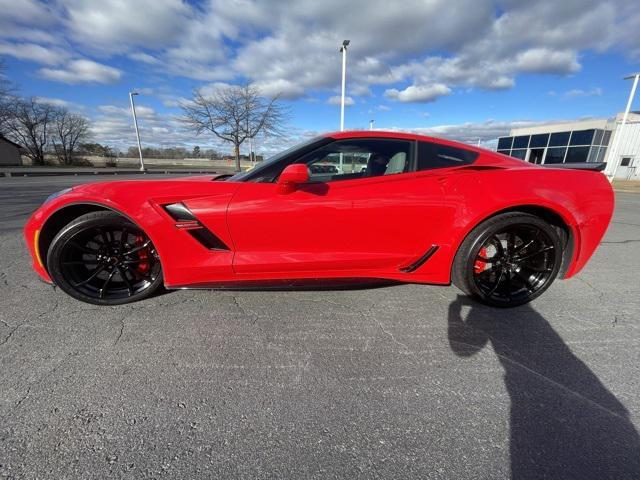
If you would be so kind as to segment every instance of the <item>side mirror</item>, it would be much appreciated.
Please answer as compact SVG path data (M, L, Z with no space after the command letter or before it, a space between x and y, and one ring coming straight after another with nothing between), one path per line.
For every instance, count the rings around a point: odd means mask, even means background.
M280 175L277 181L280 193L287 193L295 190L298 185L308 183L309 179L309 174L308 167L304 164L292 164L285 168Z

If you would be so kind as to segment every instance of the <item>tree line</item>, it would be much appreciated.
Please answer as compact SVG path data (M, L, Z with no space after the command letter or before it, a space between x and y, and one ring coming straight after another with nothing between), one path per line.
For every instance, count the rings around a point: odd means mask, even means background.
M54 155L62 165L72 165L83 154L116 157L120 153L98 144L86 143L89 138L90 124L88 119L63 107L41 101L34 97L24 98L15 95L15 88L3 75L4 66L0 61L0 134L22 146L25 154L36 165L45 165L46 155ZM183 122L197 135L208 133L233 145L236 167L240 171L240 146L246 141L251 141L259 135L263 137L283 135L288 113L279 103L279 96L269 99L262 97L256 87L246 84L226 86L208 94L200 90L195 91L192 99L181 104ZM190 152L184 148L154 148L148 147L143 149L143 157L168 158L184 158L189 157L220 158L219 154L212 150L200 151L200 147L196 147ZM135 158L139 153L133 146L126 154Z

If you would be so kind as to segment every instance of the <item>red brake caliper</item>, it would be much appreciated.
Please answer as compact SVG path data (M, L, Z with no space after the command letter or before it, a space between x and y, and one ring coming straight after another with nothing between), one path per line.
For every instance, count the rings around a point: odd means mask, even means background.
M150 269L150 265L148 260L151 254L148 247L142 249L137 252L139 257L140 261L137 265L136 270L142 274L146 274ZM143 245L145 241L144 237L140 236L136 236L135 243L136 247Z
M474 274L478 274L482 272L487 269L487 262L482 261L480 260L476 260L474 264ZM487 258L487 249L484 247L482 247L479 252L479 256L482 256L483 258Z

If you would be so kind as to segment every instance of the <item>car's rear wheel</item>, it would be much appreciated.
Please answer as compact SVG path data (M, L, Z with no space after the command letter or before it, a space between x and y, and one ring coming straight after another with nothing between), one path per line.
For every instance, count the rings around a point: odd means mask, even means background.
M47 256L47 267L52 280L64 291L76 299L90 303L102 305L116 305L139 300L148 297L162 285L162 270L158 255L152 242L141 228L115 212L100 211L86 214L76 219L63 228L52 241Z
M526 213L514 212L499 215L484 222L471 231L460 247L455 259L452 272L453 283L464 292L489 305L499 307L513 307L527 303L541 295L557 277L562 261L562 241L554 227L540 218Z

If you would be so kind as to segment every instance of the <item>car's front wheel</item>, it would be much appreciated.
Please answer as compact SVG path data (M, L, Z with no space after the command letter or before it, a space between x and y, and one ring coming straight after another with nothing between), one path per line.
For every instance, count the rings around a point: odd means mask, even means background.
M557 277L562 261L562 241L554 227L539 217L521 212L513 212L498 215L482 223L472 230L459 248L452 270L452 279L454 284L466 293L486 304L498 307L512 307L528 303L543 293Z
M162 270L158 255L153 244L146 234L135 224L115 212L100 211L86 214L77 218L62 229L53 240L47 253L47 269L52 279L59 288L78 300L101 305L117 305L143 299L155 292L162 284Z

